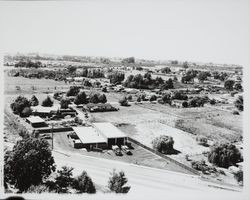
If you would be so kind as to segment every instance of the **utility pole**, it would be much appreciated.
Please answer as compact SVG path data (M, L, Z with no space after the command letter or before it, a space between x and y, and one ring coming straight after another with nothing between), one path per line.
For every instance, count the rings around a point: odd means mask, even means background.
M53 123L51 126L51 130L52 140L52 151L53 149Z

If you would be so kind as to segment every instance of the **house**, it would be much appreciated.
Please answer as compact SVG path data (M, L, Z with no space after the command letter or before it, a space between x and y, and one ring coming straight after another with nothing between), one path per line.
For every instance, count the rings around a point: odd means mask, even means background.
M26 117L26 121L31 124L31 126L35 128L47 126L47 123L46 125L45 120L38 116L32 116L27 118Z

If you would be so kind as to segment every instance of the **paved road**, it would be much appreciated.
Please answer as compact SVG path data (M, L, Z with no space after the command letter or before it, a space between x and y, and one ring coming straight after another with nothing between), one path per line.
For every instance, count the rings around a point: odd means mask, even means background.
M73 153L69 154L61 152L55 152L54 150L53 154L56 163L59 169L63 164L74 168L74 175L78 175L84 170L86 170L96 184L104 186L106 185L111 172L113 168L124 171L129 181L131 188L130 194L143 194L147 193L149 194L173 192L196 192L201 193L207 191L211 192L216 191L217 193L219 189L218 188L210 187L207 185L221 187L220 185L210 183L199 179L198 176L194 176L188 175L152 168L116 161L92 157L81 155L77 153ZM231 191L225 190L220 190L219 192L226 193L236 193Z

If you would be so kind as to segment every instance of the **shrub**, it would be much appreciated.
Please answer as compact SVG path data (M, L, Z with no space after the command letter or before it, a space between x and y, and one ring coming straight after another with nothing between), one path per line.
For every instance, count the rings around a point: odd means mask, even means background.
M240 170L236 172L234 172L234 177L237 181L239 183L243 183L243 172L244 171Z
M172 137L170 136L162 135L156 138L152 141L153 149L157 150L158 152L167 154L171 154L173 150L174 141Z
M122 171L118 172L117 173L115 169L110 173L110 177L108 183L108 188L109 188L111 192L120 193L128 193L130 189L130 186L124 186L126 185L128 181L126 177L124 172Z
M188 107L188 102L186 101L185 100L182 104L183 107L186 108Z
M235 110L233 111L233 115L239 115L239 112Z
M149 100L152 101L156 101L157 99L156 95L152 95Z
M238 96L238 97L234 103L236 108L241 111L245 110L244 109L243 96L242 95Z
M141 98L140 96L137 98L137 102L141 102Z
M227 79L229 80L226 80L224 84L224 88L227 90L233 90L233 87L235 82L233 80Z
M60 104L61 105L61 109L67 109L69 104L70 104L70 100L66 98L62 98L64 99L61 99Z
M127 100L131 101L132 99L132 95L128 95Z
M91 93L89 97L89 102L92 103L96 104L99 103L99 94L95 93Z
M211 150L208 154L208 161L220 167L227 168L232 165L234 165L238 162L242 161L242 156L240 152L236 146L232 144L223 144L219 145L214 145L211 149Z
M29 117L32 113L32 109L29 107L25 107L22 112L20 116L23 117Z
M53 102L48 95L47 98L42 102L42 106L47 107L52 107L53 106Z
M206 137L202 136L198 136L197 138L196 136L196 140L198 144L204 146L208 146L208 143L206 142L208 142Z
M96 189L93 182L92 181L92 180L84 170L81 175L77 177L73 180L73 185L72 185L74 189L78 190L78 192L83 193L96 193Z
M126 97L123 97L123 98L119 100L120 105L123 106L128 106L128 102Z
M216 104L216 100L215 99L211 99L210 102L211 105L215 105Z

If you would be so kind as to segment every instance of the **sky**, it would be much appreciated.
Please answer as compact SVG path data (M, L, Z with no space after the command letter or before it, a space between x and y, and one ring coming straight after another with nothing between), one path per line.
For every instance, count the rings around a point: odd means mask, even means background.
M128 0L124 1L118 0L87 0L83 1L52 1L0 2L0 47L3 52L33 52L76 55L93 56L124 57L133 56L137 58L151 59L172 60L176 59L181 61L206 62L236 64L245 66L250 64L249 58L250 52L250 15L250 1L246 0L145 0Z

